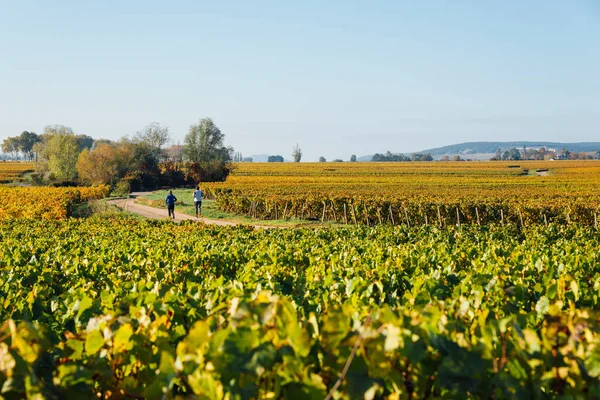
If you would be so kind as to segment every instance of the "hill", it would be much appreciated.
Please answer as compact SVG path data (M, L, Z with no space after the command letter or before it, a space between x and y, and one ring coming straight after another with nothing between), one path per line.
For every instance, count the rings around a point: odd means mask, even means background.
M468 142L424 150L420 153L429 153L435 156L451 155L492 154L499 148L503 151L509 150L513 148L538 148L545 147L549 149L555 149L560 151L563 147L572 152L594 152L600 150L600 142L582 142L574 143L552 142L538 141L540 142L528 141L514 141L510 142Z

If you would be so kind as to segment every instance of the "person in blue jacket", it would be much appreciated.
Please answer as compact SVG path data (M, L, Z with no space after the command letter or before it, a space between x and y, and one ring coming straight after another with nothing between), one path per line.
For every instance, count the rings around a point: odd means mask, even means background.
M168 210L169 216L170 217L172 217L172 219L175 219L174 211L175 203L178 199L173 195L172 191L169 191L169 193L166 197L166 202Z

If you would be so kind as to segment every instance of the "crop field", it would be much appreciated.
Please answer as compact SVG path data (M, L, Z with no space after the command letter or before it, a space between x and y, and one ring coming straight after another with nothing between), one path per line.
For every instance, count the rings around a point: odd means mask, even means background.
M578 224L526 227L506 226L432 227L350 226L337 229L254 230L248 227L212 228L192 223L175 224L165 221L141 221L124 216L46 221L17 220L0 222L0 291L1 305L0 382L3 397L35 396L83 398L166 398L199 396L203 398L325 398L331 391L335 398L592 398L600 392L600 298L600 235L593 229Z
M21 218L30 219L42 219L46 220L57 219L63 219L70 216L74 205L83 202L93 199L99 199L107 196L109 191L109 187L105 185L91 187L61 188L39 187L16 187L0 186L0 198L2 198L2 204L0 204L0 220Z
M399 224L414 225L474 223L482 224L510 222L524 224L577 221L583 224L596 225L600 208L600 161L522 161L518 162L337 163L238 163L234 172L225 183L207 184L209 191L216 199L222 210L264 219L277 219L285 217L326 220L352 224Z
M34 171L35 167L33 163L14 162L0 162L0 183L7 183L16 182L20 181L22 176L24 173Z
M218 227L187 221L144 220L124 213L97 214L87 218L68 218L74 203L105 196L109 188L0 188L0 382L0 398L207 399L594 399L600 391L600 232L596 226L600 164L592 162L513 163L339 164L241 164L226 183L206 185L220 206L246 197L253 202L269 201L279 215L303 209L309 219L326 202L326 218L339 223L308 228L256 229L250 226ZM191 198L188 189L180 197Z

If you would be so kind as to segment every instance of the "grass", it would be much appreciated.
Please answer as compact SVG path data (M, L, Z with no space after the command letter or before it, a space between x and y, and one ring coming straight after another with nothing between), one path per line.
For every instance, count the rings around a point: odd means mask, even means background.
M202 217L209 219L220 220L242 224L283 227L299 227L308 226L312 227L319 226L332 226L341 225L330 222L310 221L292 218L289 219L267 220L254 219L245 215L230 213L218 209L215 200L204 200L202 203ZM188 215L195 216L195 207L193 201L193 189L176 189L172 192L178 200L176 204L175 211ZM136 202L137 203L158 208L165 208L165 198L169 191L164 190L155 192L150 195L137 197Z
M99 200L92 200L74 205L71 216L73 218L88 218L94 215L110 216L116 214L126 214L137 219L144 219L137 214L125 211L117 206L113 204L108 203L108 199L101 199Z

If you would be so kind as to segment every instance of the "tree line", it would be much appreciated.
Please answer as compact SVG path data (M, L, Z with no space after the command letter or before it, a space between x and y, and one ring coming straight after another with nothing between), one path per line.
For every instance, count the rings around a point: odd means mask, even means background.
M594 153L578 152L572 152L563 147L560 151L553 149L548 149L544 147L537 149L530 149L523 147L522 149L514 148L503 151L499 148L497 149L494 156L489 160L494 161L507 161L530 160L545 160L549 159L564 160L583 160L600 159L600 149Z
M384 154L377 153L371 157L371 161L378 162L399 162L422 161L433 161L432 155L428 153L414 153L409 156L402 154L394 154L388 151Z
M61 125L47 126L42 134L38 135L32 132L24 131L21 135L7 138L2 144L2 150L18 160L20 154L23 160L36 161L36 172L32 175L33 183L63 185L88 184L110 184L123 190L153 189L159 186L193 184L202 181L223 181L230 172L233 148L223 145L225 136L210 118L205 118L190 126L183 145L165 146L171 139L169 128L156 123L151 123L130 137L124 137L119 140L95 139L87 135L75 134L71 128Z

